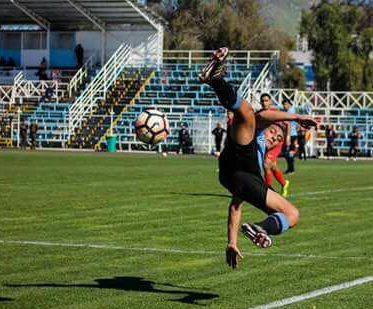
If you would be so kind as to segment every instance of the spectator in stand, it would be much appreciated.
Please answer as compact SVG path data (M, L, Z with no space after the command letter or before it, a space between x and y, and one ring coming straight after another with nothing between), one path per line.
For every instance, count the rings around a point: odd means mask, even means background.
M16 64L13 58L11 57L9 58L8 59L8 60L6 64L7 67L12 68L16 67Z
M187 154L189 151L188 152L190 134L189 133L186 122L185 122L179 132L179 148L177 152L179 155L181 150L182 154Z
M59 69L55 69L53 70L52 71L51 78L54 82L55 81L59 82L60 80L61 73Z
M16 66L16 64L12 57L8 58L8 60L4 62L4 71L6 71L9 73L7 74L9 77L10 72L8 71L12 71ZM4 59L5 61L5 58Z
M0 59L0 67L5 67L6 65L6 60L4 56L1 56Z
M21 149L26 150L26 148L28 144L27 138L28 126L25 120L23 119L20 125L20 145Z
M166 71L163 71L162 74L161 80L162 84L168 84L168 76Z
M215 137L215 154L218 158L219 157L221 150L221 146L223 138L224 133L226 133L226 130L222 127L221 123L217 123L217 124L216 128L212 131L212 133Z
M31 145L31 149L35 150L36 148L36 142L37 136L38 126L36 121L33 121L30 126L30 133Z
M98 127L98 131L97 129L98 133L99 137L100 137L105 134L105 129L103 125L103 123L100 123Z
M47 68L47 61L45 57L43 57L38 69L37 73L36 74L39 78L39 80L48 80L48 77L46 72Z
M40 67L44 70L48 69L47 68L47 61L45 57L43 57L41 63L40 62Z
M77 63L77 68L81 68L83 65L84 54L84 50L81 44L78 44L75 48L75 52Z
M302 159L305 160L307 159L306 150L305 152L306 138L306 130L301 127L298 127L298 137L297 135L299 148L298 151L299 159L302 160Z
M0 117L0 137L10 138L11 136L11 130L13 118L14 117L10 115L2 116L4 117Z
M334 145L335 139L337 136L337 135L332 125L328 126L326 126L325 133L326 140L327 144L327 149L326 154L328 160L329 158L329 157L334 155Z
M353 155L353 160L356 161L357 159L357 154L359 151L359 140L361 137L361 136L358 130L357 126L354 126L351 133L349 135L350 141L350 145L348 157L346 160L350 160Z

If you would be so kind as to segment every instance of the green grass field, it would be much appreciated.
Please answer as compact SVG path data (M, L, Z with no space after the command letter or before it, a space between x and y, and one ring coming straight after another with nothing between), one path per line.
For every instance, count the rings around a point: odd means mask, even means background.
M258 249L241 236L239 244L245 256L236 271L225 266L226 219L229 196L217 181L217 160L206 156L170 156L166 158L153 155L25 152L2 152L0 157L0 308L200 308L249 308L361 278L373 275L373 162L315 161L297 162L298 172L291 176L291 199L301 212L301 220L297 228L275 238L275 246L266 250ZM285 308L371 308L373 301L373 283L371 282L289 305ZM253 221L263 218L263 214L248 204L243 211L243 219Z

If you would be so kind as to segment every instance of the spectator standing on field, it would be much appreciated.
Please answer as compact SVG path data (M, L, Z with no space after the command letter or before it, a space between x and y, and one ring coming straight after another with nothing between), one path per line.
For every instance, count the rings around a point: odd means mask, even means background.
M27 136L28 126L24 119L21 123L20 126L20 145L21 149L26 150L27 144L28 144L27 140Z
M306 154L308 158L311 158L312 154L311 152L312 150L312 135L311 130L306 130L305 137L306 145L305 143L305 148Z
M306 136L305 138L306 133L305 129L304 129L300 127L298 129L298 142L299 148L298 152L299 158L301 161L302 159L305 160L307 159L305 148L306 142Z
M212 131L212 133L215 137L215 155L218 156L220 155L221 150L221 146L223 138L224 133L226 133L226 130L222 127L221 123L217 123L217 124L216 128Z
M351 133L349 135L350 141L350 145L349 152L347 160L349 160L353 155L353 160L356 161L357 159L357 154L359 151L359 140L361 137L357 127L355 126L354 126Z
M329 157L334 155L334 145L335 139L337 136L337 135L332 125L326 127L325 132L326 140L327 144L327 148L326 155L329 160Z
M31 149L36 149L36 142L37 136L38 126L36 122L32 122L30 126L30 133L31 145Z
M182 154L188 154L189 141L190 135L186 124L184 123L182 127L179 132L179 148L177 153L179 154L181 150Z

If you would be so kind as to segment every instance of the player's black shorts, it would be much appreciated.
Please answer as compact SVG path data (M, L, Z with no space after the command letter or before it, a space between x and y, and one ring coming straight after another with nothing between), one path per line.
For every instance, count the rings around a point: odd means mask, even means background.
M219 179L221 184L234 196L236 196L260 209L268 214L275 212L266 206L266 199L268 187L263 178L261 172L258 159L258 145L254 139L250 144L243 146L235 144L229 141L223 151L219 158Z

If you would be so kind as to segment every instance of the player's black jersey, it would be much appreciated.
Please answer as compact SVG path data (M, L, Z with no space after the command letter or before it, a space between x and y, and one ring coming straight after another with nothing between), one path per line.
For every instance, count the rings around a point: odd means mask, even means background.
M213 135L215 135L215 139L218 140L222 140L223 136L223 135L226 131L225 129L216 127L212 132Z
M350 137L350 141L351 145L358 145L358 141L360 136L358 132L351 132L349 136Z
M264 180L261 172L260 153L260 147L256 137L248 145L238 145L229 138L227 140L227 144L219 158L219 178L220 182L232 195L240 198L269 214L269 213L274 212L266 206L266 198L268 188Z
M240 145L234 142L228 136L227 143L222 153L219 158L219 168L225 172L230 173L236 171L240 171L261 175L261 171L259 159L258 154L259 147L255 138L247 145Z

